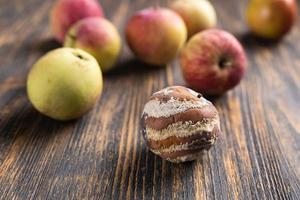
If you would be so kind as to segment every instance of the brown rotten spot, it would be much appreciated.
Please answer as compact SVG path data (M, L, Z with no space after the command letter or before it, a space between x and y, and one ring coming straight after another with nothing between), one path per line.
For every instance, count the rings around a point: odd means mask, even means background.
M187 156L192 157L194 156L193 160L197 159L197 157L200 151L204 150L208 150L211 146L210 144L200 144L200 145L193 149L183 150L171 152L163 152L159 153L162 158L169 160L173 162L182 162L191 160L192 159L187 160L183 160L185 159L181 157Z
M149 148L156 150L158 150L162 148L167 148L173 145L191 144L195 141L199 141L202 143L207 144L211 144L211 141L214 141L217 137L219 134L219 128L217 127L215 127L212 132L208 132L204 131L198 132L190 136L186 137L181 137L173 136L169 137L166 139L155 141L157 140L148 140L147 145L148 143ZM198 144L197 142L196 145Z

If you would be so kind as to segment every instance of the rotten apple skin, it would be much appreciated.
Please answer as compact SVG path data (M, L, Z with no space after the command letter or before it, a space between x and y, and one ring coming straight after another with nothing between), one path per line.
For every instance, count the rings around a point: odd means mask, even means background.
M277 40L280 39L289 32L292 28L296 20L297 12L297 4L295 0L252 0L249 4L247 10L247 20L249 27L254 34L262 38L273 40Z
M211 3L207 0L175 0L170 6L170 8L180 15L183 19L187 27L188 32L188 36L189 38L195 34L206 29L212 28L216 26L217 22L217 18L215 9L214 8Z
M66 34L71 26L78 21L84 18L89 17L103 17L103 11L101 5L95 0L57 0L52 9L50 19L51 28L53 33L56 40L62 43L64 40Z
M121 49L121 39L119 34L117 30L112 23L107 20L103 18L97 17L89 17L91 18L86 18L79 21L71 27L65 39L64 46L66 47L79 48L84 50L94 56L97 60L103 72L106 72L112 69L119 57Z
M217 29L210 29L201 32L192 37L183 50L180 57L180 63L183 76L189 86L201 93L209 95L220 95L236 86L240 81L244 75L246 70L246 56L242 46L234 36L225 31Z
M137 57L143 61L149 64L156 65L166 65L175 58L177 54L183 46L186 40L187 36L187 31L184 22L180 16L170 9L164 8L155 7L142 10L134 14L128 22L125 30L126 34L126 39L128 44L130 48Z
M39 59L30 70L27 81L27 92L30 101L39 112L53 119L64 121L75 119L81 116L93 107L102 92L103 82L101 70L96 60L89 54L80 49L64 48L59 48L48 53Z

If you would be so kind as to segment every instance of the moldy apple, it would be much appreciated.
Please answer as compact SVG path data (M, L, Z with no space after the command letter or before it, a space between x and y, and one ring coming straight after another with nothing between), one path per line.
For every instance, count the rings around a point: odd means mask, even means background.
M200 94L187 88L180 86L175 86L171 87L168 87L153 94L145 105L144 108L141 121L142 125L142 133L146 141L147 145L152 152L169 161L178 163L197 159L203 150L207 150L214 145L217 137L220 133L220 124L218 112L212 103L203 98Z

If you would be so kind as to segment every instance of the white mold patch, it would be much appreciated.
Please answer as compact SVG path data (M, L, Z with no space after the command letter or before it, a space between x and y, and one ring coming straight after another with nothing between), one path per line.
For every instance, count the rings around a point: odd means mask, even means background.
M147 127L146 128L146 135L147 139L155 141L163 140L173 136L182 137L187 137L204 132L212 132L215 126L219 127L219 123L220 124L218 115L217 115L213 118L209 119L205 119L196 123L195 123L191 121L184 121L171 124L166 128L161 130L157 130Z
M190 109L200 109L211 104L210 102L203 98L200 99L200 101L180 101L176 99L172 98L169 101L165 102L161 102L158 100L151 100L148 102L146 104L143 111L143 114L145 114L149 117L160 118L160 117L164 117L166 118L186 111Z

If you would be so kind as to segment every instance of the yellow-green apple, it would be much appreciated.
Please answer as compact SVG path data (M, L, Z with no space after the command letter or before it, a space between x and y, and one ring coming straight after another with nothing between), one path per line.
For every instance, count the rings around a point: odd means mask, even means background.
M282 38L284 35L290 31L296 19L297 11L297 5L296 0L251 0L248 6L247 11L247 21L250 28L253 33L260 37L268 39L275 40Z
M57 0L54 5L52 9L50 18L51 28L55 38L60 42L64 42L64 38L67 32L72 25L83 18L96 16L101 17L103 16L103 13L101 5L95 0Z
M180 62L183 75L188 85L199 92L210 95L219 95L232 88L238 84L244 75L246 68L246 56L242 46L234 36L225 31L217 29L208 29L193 36L182 51L180 58Z
M97 17L89 17L81 20L74 24L70 29L65 38L64 46L66 47L79 48L84 50L94 56L97 60L103 72L110 70L116 62L119 56L121 48L121 39L117 30L112 23L107 20L103 18Z
M217 22L217 19L215 10L211 3L207 0L175 0L170 6L172 10L173 10L180 15L183 19L187 27L188 32L188 36L189 38L193 35L203 30L215 27Z
M39 59L30 70L27 81L27 90L28 96L31 102L36 109L43 114L52 118L55 119L64 121L74 119L79 117L92 108L99 96L101 95L103 82L100 68L96 60L91 55L80 49L64 48L59 48L48 53Z
M174 59L179 51L183 46L186 40L187 36L187 31L184 22L180 16L170 9L164 8L155 7L142 10L134 14L128 22L125 30L126 34L126 38L130 48L138 58L147 63L155 65L164 65L168 63Z

